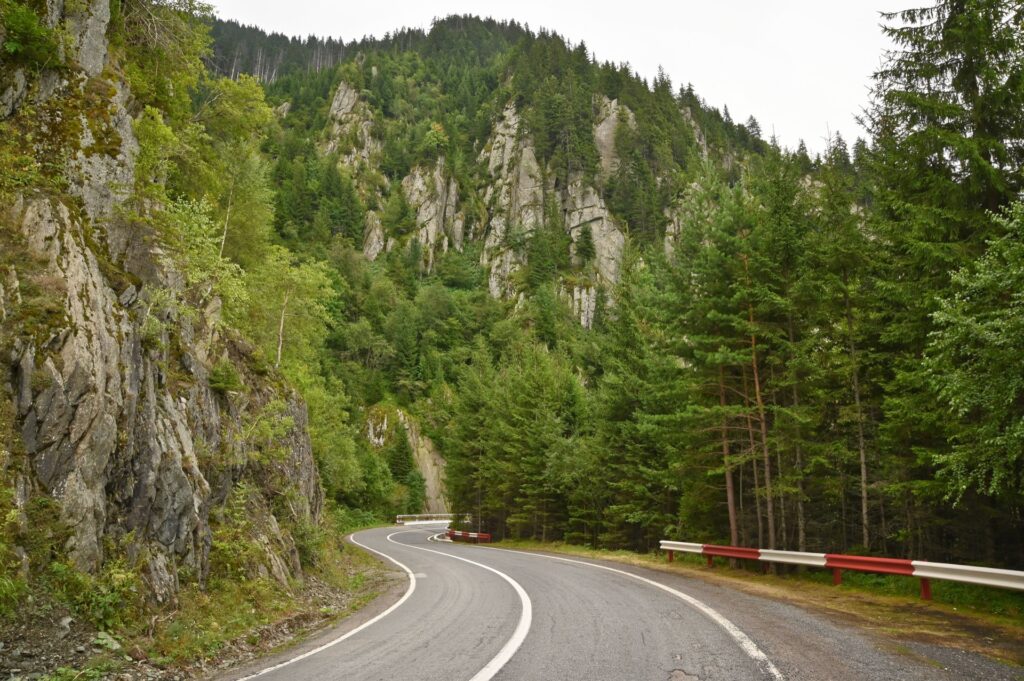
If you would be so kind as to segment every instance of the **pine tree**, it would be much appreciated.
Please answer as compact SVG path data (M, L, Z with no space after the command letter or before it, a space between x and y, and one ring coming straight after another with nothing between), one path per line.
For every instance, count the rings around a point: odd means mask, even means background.
M387 464L393 478L397 481L404 482L408 475L416 469L412 449L409 443L407 430L403 424L398 423L392 434L392 440L386 453Z
M940 464L957 498L961 498L971 490L1019 504L1024 502L1024 383L1017 369L1024 353L1024 203L1017 203L999 221L1006 234L990 243L985 255L955 273L951 294L944 298L936 315L937 329L929 349L930 374L940 396L960 425L953 450L941 458Z
M575 243L575 249L576 257L584 264L588 263L595 257L596 253L592 230L589 224L583 226Z
M885 15L887 20L900 23L885 29L898 46L875 78L874 100L866 121L876 143L870 158L879 231L886 245L886 283L880 299L886 331L881 340L891 354L892 376L887 382L882 432L885 447L895 460L903 460L892 477L927 480L933 461L948 454L948 442L957 436L952 423L933 407L935 397L921 362L941 296L950 286L950 275L965 258L978 255L988 239L1001 230L991 215L1009 202L1022 189L1024 147L1024 52L1020 39L1024 18L1018 4L1007 0L944 1L926 8ZM930 504L929 496L941 494L935 483L907 484L905 493Z

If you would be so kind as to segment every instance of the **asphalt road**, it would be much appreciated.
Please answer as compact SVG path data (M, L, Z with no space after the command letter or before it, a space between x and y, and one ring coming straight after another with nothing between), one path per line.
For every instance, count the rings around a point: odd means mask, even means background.
M642 681L732 681L763 679L859 681L930 681L934 679L1018 679L1018 671L970 654L948 669L927 661L927 651L886 650L881 643L803 609L693 579L612 563L430 541L442 526L371 529L354 535L354 542L376 553L405 577L405 583L392 596L301 647L222 678L279 681L287 679L373 681Z

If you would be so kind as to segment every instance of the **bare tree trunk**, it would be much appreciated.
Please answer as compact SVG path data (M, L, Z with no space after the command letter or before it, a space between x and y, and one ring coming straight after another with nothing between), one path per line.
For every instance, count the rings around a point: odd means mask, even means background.
M887 527L885 511L884 495L879 495L879 507L881 526L880 528L881 532L881 549L883 555L887 555L888 551L886 538L887 536Z
M277 349L275 368L279 368L281 363L283 348L286 311L290 298L291 292L286 293L282 304L279 323Z
M228 231L231 212L233 204L234 180L232 183L229 193L224 222L222 237L220 243L219 256L223 258Z
M847 477L845 471L845 467L842 462L837 462L837 465L841 466L840 484L841 517L842 525L841 532L843 553L847 551L849 547L848 538L847 504L846 485L846 481Z
M797 519L797 533L798 551L806 551L806 531L804 501L802 454L801 437L801 429L798 421L796 429L796 440L794 449L795 457L797 497L796 503ZM792 383L792 398L794 411L798 411L800 406L799 392L796 379ZM788 321L788 334L791 345L795 342L795 335L793 327L792 316Z
M753 472L754 495L758 534L758 547L762 547L764 543L764 534L758 465L756 453L757 449L754 438L754 430L753 419L750 413L750 404L747 373L745 368L743 372L743 385L745 409L749 447Z
M754 386L755 402L758 414L761 440L761 446L764 464L766 511L768 530L768 549L775 549L775 529L774 506L771 470L770 452L768 442L766 411L762 394L758 362L757 339L753 329L755 320L753 304L748 302L748 321L751 327L750 342L752 375ZM741 258L745 274L749 285L749 259L744 254Z
M758 542L757 547L760 548L764 546L764 532L761 490L759 476L758 460L755 447L751 449L751 462L753 473L754 495L757 520L758 536Z
M748 546L748 539L747 522L744 507L744 469L742 465L739 466L739 479L738 500L740 520L741 520L740 527L742 546Z
M851 363L851 378L855 404L857 428L860 470L862 542L865 549L870 548L868 498L868 478L866 456L866 447L860 386L859 381L859 370L856 345L853 334L853 318L852 307L848 291L846 290L848 277L844 272L844 295L848 341L848 351Z
M764 462L766 509L768 532L768 549L775 549L775 528L773 490L772 486L770 452L768 442L766 410L762 396L758 362L756 336L752 334L750 338L752 375L754 387L755 402L758 414L762 453ZM748 315L750 323L754 323L753 307L748 305Z
M724 411L726 404L724 376L724 369L719 366L719 395L720 405L723 409L721 434L723 463L725 473L727 504L730 532L730 541L733 546L739 546L739 537L732 466L730 451L727 420Z
M780 487L779 496L779 511L780 531L779 544L782 549L787 549L787 534L786 511L786 500L782 489ZM779 481L784 480L784 473L783 462L780 449L776 449L776 470Z

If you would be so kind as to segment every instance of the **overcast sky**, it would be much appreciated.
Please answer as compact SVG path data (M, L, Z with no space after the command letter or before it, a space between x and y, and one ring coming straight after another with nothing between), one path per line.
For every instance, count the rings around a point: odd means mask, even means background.
M920 0L639 0L598 1L520 0L501 2L490 0L379 0L375 2L317 2L307 0L212 0L219 16L289 35L335 36L348 41L368 35L380 36L400 26L428 28L433 18L466 13L520 21L535 30L541 27L555 30L575 44L583 40L600 61L627 62L644 77L651 79L661 65L677 87L691 81L697 93L713 106L727 105L734 120L742 122L754 114L767 138L774 131L782 144L793 148L802 137L812 151L823 149L828 130L839 131L850 141L863 134L854 117L867 102L870 74L877 69L887 43L879 28L879 11L892 11L920 5Z

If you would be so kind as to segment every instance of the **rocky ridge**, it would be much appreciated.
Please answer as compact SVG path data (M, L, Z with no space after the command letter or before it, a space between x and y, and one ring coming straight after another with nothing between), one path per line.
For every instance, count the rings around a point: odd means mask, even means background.
M401 182L401 189L417 216L416 240L422 250L424 271L431 271L438 256L451 248L461 250L468 240L481 241L480 263L488 271L488 290L494 298L516 298L520 292L515 273L528 264L525 245L535 230L545 224L545 206L558 213L571 240L570 255L578 264L575 245L585 228L590 228L596 254L590 267L592 275L562 287L582 325L588 327L593 323L599 288L611 289L618 282L625 243L624 229L609 211L596 184L577 173L564 188L555 187L552 173L543 169L517 106L508 104L496 122L491 136L476 160L485 175L478 200L485 207L480 226L468 231L465 204L468 197L460 196L458 184L446 172L443 156L431 167L416 166ZM381 142L373 139L371 111L352 87L342 81L335 92L331 112L332 124L326 135L325 151L349 150L338 162L351 170L376 163ZM616 101L602 98L594 131L601 169L595 181L602 185L618 165L614 135L620 122L635 126L635 118L630 110ZM399 240L387 234L376 211L367 211L363 252L370 261L399 246Z
M270 501L257 494L248 503L264 556L252 569L286 584L303 573L294 540L285 525L319 522L323 496L306 428L305 406L296 394L256 371L248 347L219 328L219 300L208 300L194 318L160 302L178 293L184 279L144 228L119 217L116 210L134 183L134 162L139 149L132 132L131 94L108 67L107 25L110 17L109 0L84 3L49 2L48 25L64 23L73 39L72 70L42 73L37 80L16 73L1 98L0 116L13 116L26 101L40 106L102 84L111 94L101 116L81 114L80 135L63 149L68 190L63 193L23 191L0 215L6 245L16 257L3 278L0 307L5 324L3 351L10 372L2 379L13 405L24 451L3 451L0 463L17 491L12 500L21 523L31 497L53 498L69 537L63 550L77 569L96 573L115 552L137 567L149 597L158 602L173 601L183 574L202 583L208 571L212 533L211 518L243 479L262 491L268 482L294 491L285 516L272 513ZM274 446L285 455L273 461L261 456L260 444L246 441L243 428L272 404L284 404L280 417L292 425ZM210 387L209 370L219 360L233 363L248 390L230 395ZM27 310L29 286L35 301L46 299L50 313L41 324L37 310ZM109 135L117 144L96 145L99 134Z

